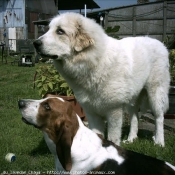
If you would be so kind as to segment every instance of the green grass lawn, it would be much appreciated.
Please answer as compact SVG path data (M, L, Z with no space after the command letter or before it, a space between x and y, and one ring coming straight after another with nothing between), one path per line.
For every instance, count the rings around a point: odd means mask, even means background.
M33 67L18 67L17 65L13 66L9 63L10 64L2 64L0 61L0 174L4 171L41 171L54 170L54 162L53 158L48 149L43 139L42 132L33 127L29 126L25 124L21 121L21 115L18 109L18 99L29 98L39 99L38 91L33 88L33 81L35 70L37 66ZM16 161L11 163L6 162L4 156L10 152L14 153L16 156Z
M25 98L36 99L40 98L36 89L33 89L33 80L35 71L38 65L34 67L19 67L16 65L12 66L10 63L6 64L0 63L0 175L5 171L11 172L12 171L40 171L43 175L44 172L54 170L54 161L53 157L50 153L43 139L42 132L31 126L25 125L21 120L21 115L18 109L18 105L17 100ZM151 136L146 137L141 135L141 137L132 144L122 144L123 147L142 153L156 157L169 162L175 165L175 135L174 131L170 131L165 135L166 143L166 147L162 148L158 146L154 146ZM6 162L4 156L10 152L14 153L16 156L16 161L10 163ZM123 137L127 137L125 133Z

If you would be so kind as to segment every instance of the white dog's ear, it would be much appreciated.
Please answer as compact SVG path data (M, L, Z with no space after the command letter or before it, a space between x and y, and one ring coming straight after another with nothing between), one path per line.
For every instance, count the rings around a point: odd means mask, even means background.
M94 44L94 40L86 33L82 31L84 30L80 27L79 27L76 35L75 36L75 40L74 47L75 51L79 52L85 49L86 48L87 48Z

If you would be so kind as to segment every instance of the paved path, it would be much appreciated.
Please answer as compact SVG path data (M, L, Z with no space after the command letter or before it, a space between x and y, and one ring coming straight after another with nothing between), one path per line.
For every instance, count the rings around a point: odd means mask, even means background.
M154 122L155 124L155 119L153 115L149 113L144 113L146 114L142 114L141 117L139 124L139 128L142 129L147 129L153 131L155 130L155 126ZM165 130L175 130L175 119L164 119L164 126Z

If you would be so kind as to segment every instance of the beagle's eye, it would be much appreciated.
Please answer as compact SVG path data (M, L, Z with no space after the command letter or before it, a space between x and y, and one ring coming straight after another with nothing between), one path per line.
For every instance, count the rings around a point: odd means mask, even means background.
M60 35L63 35L65 33L64 30L63 30L59 28L59 29L56 30L56 33Z
M43 106L46 110L50 110L51 109L48 103L44 103Z

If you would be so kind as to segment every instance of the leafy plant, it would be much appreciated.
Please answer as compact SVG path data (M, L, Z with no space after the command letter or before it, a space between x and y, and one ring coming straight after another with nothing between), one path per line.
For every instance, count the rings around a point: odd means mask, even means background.
M171 81L171 85L175 85L175 30L171 30L173 31L173 35L169 36L167 36L163 43L164 43L169 50L169 57L170 69Z
M120 28L120 26L116 26L112 27L107 27L107 29L105 31L109 36L119 39L119 36L116 35L116 32L118 32Z
M172 85L175 85L175 49L172 49L170 52L169 56L170 68L171 82Z
M69 86L65 80L54 67L53 65L45 65L38 67L38 69L36 71L36 81L35 79L36 86L39 90L39 94L40 96L44 96L47 92L49 92L61 95L69 96L73 95L73 91L72 90Z
M174 33L171 35L166 37L166 40L165 38L164 43L168 49L174 49L175 47L175 30L170 30Z

